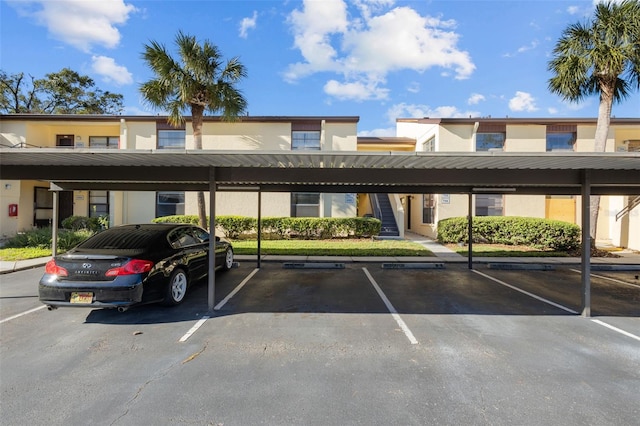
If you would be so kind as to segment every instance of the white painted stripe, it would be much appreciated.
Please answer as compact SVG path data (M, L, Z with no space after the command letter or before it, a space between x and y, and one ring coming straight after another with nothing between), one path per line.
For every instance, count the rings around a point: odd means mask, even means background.
M184 342L200 328L210 317L208 316L203 316L186 334L182 336L179 342Z
M259 270L259 268L255 268L235 289L220 302L214 307L214 310L219 310L239 291Z
M406 324L399 315L394 307L383 292L375 280L365 266L362 269L381 298L394 319L409 340L411 344L418 344L418 342L411 331Z
M7 322L12 320L26 315L40 310L46 308L46 305L43 305L36 308L31 309L27 311L12 316L4 319L0 320L0 324Z
M250 280L260 269L256 268L228 295L220 302L214 307L214 310L219 310ZM202 326L210 317L208 316L203 316L178 342L184 342Z
M512 285L493 277L476 270L472 269L471 271L495 282L517 291L535 299L551 305L573 314L578 314L578 312L573 310L569 308L546 299Z
M640 341L640 336L635 335L613 326L606 323L600 320L594 319L592 319L592 321L598 324L608 328L626 336L636 340Z
M628 285L634 287L640 288L640 285L629 283L616 279L596 274L589 274L594 277L611 281L620 284ZM581 273L581 271L576 269L569 269L572 271L577 273Z

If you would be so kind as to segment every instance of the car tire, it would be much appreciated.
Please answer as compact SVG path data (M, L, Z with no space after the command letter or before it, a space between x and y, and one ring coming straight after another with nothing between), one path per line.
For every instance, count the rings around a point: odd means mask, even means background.
M166 287L166 292L164 300L164 305L169 306L174 306L179 305L183 301L187 291L188 285L188 278L184 270L180 269L175 269L172 273Z
M224 262L222 266L222 270L226 271L231 269L233 267L234 257L233 250L231 247L227 247L225 254Z

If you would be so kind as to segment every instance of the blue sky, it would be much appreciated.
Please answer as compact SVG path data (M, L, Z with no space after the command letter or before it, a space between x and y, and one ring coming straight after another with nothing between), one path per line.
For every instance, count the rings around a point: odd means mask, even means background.
M178 30L217 45L226 59L237 56L248 69L248 77L239 86L247 100L250 116L320 116L337 115L360 116L359 135L394 136L396 118L419 117L597 117L598 97L590 98L578 105L566 103L547 90L547 65L555 43L567 25L590 18L595 1L564 0L504 1L475 0L421 1L365 0L254 1L186 0L181 1L91 0L0 1L0 68L9 73L23 72L38 78L67 67L93 78L99 88L125 95L125 115L162 114L145 106L139 97L138 86L153 76L141 58L144 44L154 39L175 53L174 40ZM640 95L636 91L631 98L615 106L612 114L617 117L640 117Z

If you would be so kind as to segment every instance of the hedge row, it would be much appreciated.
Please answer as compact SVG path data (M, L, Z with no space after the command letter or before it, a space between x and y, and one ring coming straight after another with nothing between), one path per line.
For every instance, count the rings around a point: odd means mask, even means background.
M518 245L525 245L540 249L563 251L573 250L580 246L580 228L574 224L553 220L522 217L473 217L473 230L474 242L479 242L493 244ZM454 243L463 242L468 243L468 217L456 217L442 220L438 222L438 241L442 243Z
M45 227L19 233L10 239L5 243L4 247L9 248L32 248L51 249L52 245L52 227ZM94 234L93 231L86 229L75 230L61 229L58 234L57 248L61 252L67 251Z
M262 232L264 236L281 239L302 238L306 239L353 238L373 237L379 234L381 229L381 223L378 219L358 217L346 218L321 218L299 217L268 217L262 219ZM235 239L253 236L257 233L257 219L243 216L218 216L216 220L216 228L223 232L228 238ZM177 215L157 218L152 222L164 222L198 224L198 215Z

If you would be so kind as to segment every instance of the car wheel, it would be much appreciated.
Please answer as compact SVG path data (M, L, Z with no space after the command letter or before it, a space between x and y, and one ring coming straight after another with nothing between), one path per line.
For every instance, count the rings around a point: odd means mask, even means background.
M227 247L225 254L225 257L223 266L223 270L228 270L232 268L234 259L233 250L231 247Z
M188 279L186 273L181 269L175 269L171 275L169 281L167 285L165 297L164 304L168 306L174 306L179 304L183 301L187 291L188 285Z

